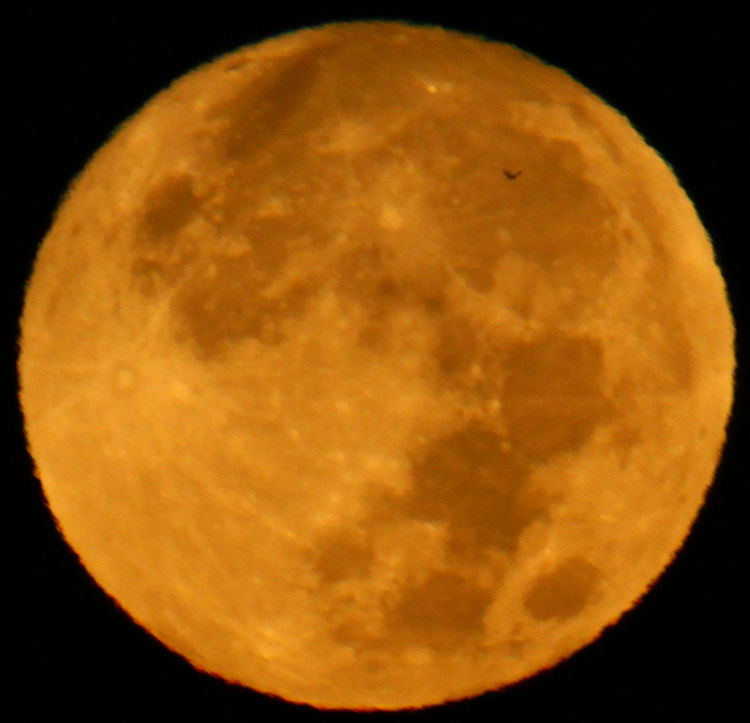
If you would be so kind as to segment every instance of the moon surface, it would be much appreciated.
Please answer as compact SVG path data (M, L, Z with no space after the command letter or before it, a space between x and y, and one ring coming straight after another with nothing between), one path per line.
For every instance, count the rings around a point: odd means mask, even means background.
M620 114L561 71L513 47L443 29L392 22L355 22L301 30L226 55L178 79L118 129L73 182L37 255L21 319L20 394L30 452L59 529L97 582L143 627L198 668L266 693L324 708L393 709L434 705L509 685L571 656L638 601L680 548L703 501L721 452L734 386L733 321L708 234L670 168Z

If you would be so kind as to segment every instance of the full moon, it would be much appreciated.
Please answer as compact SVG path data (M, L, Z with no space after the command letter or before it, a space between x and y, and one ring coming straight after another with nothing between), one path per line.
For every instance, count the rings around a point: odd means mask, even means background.
M435 705L502 688L556 664L592 641L641 598L679 550L703 502L721 454L733 393L734 329L725 288L708 234L673 172L622 115L563 72L509 45L433 26L370 21L326 25L285 34L225 55L179 78L122 125L73 181L37 254L20 324L20 396L30 453L59 530L98 584L139 624L197 668L270 695L323 708L390 710Z

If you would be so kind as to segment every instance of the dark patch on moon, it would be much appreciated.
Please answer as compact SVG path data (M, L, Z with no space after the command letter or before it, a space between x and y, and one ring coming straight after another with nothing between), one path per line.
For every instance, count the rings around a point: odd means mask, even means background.
M440 376L445 378L449 385L465 383L472 364L480 359L480 346L475 325L467 316L453 314L445 318L439 329L438 341L433 354Z
M191 177L185 174L165 178L146 194L143 203L144 211L142 221L142 232L139 239L146 243L159 242L170 239L197 214L199 202L193 190Z
M130 267L130 280L134 289L147 297L156 296L172 287L184 272L186 264L197 252L184 242L180 232L202 211L202 201L193 190L192 178L188 173L164 177L146 193L143 202L143 212L137 220L133 241L135 254Z
M396 312L411 309L423 314L426 319L441 324L447 307L446 288L447 278L443 278L437 270L425 269L425 275L406 278L398 267L398 262L386 245L374 238L370 242L362 244L343 254L337 264L334 284L338 294L346 299L346 304L356 304L365 318L356 338L360 347L376 354L382 354L393 350L394 343L402 343L406 340L395 340L391 318Z
M197 355L205 359L218 357L232 344L243 339L251 338L268 345L276 345L286 338L283 326L284 320L303 314L313 292L309 285L300 282L291 286L283 293L273 297L263 294L262 277L254 267L253 259L250 255L237 257L216 256L212 261L215 271L209 266L201 267L190 283L180 288L171 305L178 324L178 340L192 344Z
M503 362L504 379L502 394L503 414L511 444L530 459L542 461L552 456L577 449L588 439L596 426L614 415L614 407L603 395L603 352L601 342L590 338L569 336L560 332L550 332L535 342L514 344L506 350Z
M313 563L314 568L324 583L333 583L355 577L367 577L374 560L374 550L371 539L366 533L352 530L337 530L329 533L319 542L315 549Z
M586 163L578 146L569 141L546 139L490 120L486 136L471 132L476 123L468 120L465 124L451 125L451 133L427 126L424 142L435 157L445 156L455 160L450 172L436 173L431 158L421 159L425 174L435 178L425 191L431 199L443 244L456 271L472 289L480 293L491 291L497 283L492 273L499 259L509 251L533 261L556 279L572 282L582 300L596 294L600 283L612 272L617 260L617 241L610 228L617 216L600 189L585 179ZM530 170L523 183L508 183L506 177L509 160Z
M455 269L458 275L462 277L469 286L474 290L480 293L487 293L493 290L496 284L494 269L494 265L483 265L480 257L474 265L469 264L456 266Z
M254 218L247 226L246 236L249 246L252 250L252 262L254 268L270 281L283 269L303 233L299 219L292 217L282 216L277 218Z
M505 438L517 456L530 462L539 462L559 454L577 449L587 440L597 425L614 417L614 406L605 396L603 390L603 351L601 342L588 337L569 336L563 332L550 330L535 340L526 342L493 341L482 336L475 323L468 316L457 316L448 319L439 329L438 340L433 353L438 385L445 388L459 390L477 405L487 399L498 398L507 434Z
M403 504L403 512L410 517L448 524L448 550L461 558L480 558L484 551L494 549L512 552L517 546L521 532L530 522L543 516L549 501L529 495L528 476L530 470L520 458L505 450L502 437L489 426L477 421L473 421L464 427L446 436L433 439L426 450L412 459L412 491Z
M404 645L417 644L439 650L461 648L472 638L482 636L484 631L484 616L494 597L494 592L455 572L443 572L437 571L429 574L426 580L414 586L405 588L395 606L387 611L385 625L388 635Z
M248 161L290 130L295 118L303 115L309 99L313 98L317 81L325 71L321 62L336 52L338 44L328 40L296 52L293 56L274 58L273 62L261 67L260 72L249 79L244 88L213 108L208 117L224 120L227 126L214 142L224 161Z
M601 577L600 570L583 558L570 558L561 563L552 571L538 577L526 594L524 600L524 607L531 616L540 621L553 619L564 620L572 618L581 613L591 598Z
M177 282L180 276L184 271L183 267L175 264L170 264L164 256L159 256L152 258L145 256L135 257L130 267L130 282L135 290L146 297L157 297L161 291L164 291Z

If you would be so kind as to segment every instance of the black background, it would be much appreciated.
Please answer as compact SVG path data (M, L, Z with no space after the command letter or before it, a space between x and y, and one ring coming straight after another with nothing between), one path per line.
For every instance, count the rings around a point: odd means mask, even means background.
M358 714L320 711L275 700L200 673L133 623L93 582L58 535L26 453L16 396L15 343L23 290L33 256L66 186L114 129L159 90L191 68L238 47L298 27L354 18L392 18L439 24L512 43L565 70L622 112L673 167L711 234L728 286L738 329L738 367L735 407L723 460L707 501L681 553L642 601L596 641L562 664L508 689L472 700L417 712L365 715L378 720L577 721L728 720L747 715L746 696L742 693L748 636L744 620L747 578L744 489L748 478L747 291L746 171L747 128L739 109L748 88L748 66L739 12L722 3L637 4L599 3L595 9L579 3L492 3L450 11L416 9L403 2L395 12L382 3L300 11L278 2L275 11L213 1L201 7L106 3L85 12L62 2L56 11L39 4L5 4L2 17L5 114L11 125L5 154L6 251L3 311L7 334L3 408L10 416L5 509L11 566L5 577L8 602L6 660L16 662L4 675L7 691L0 701L8 720L51 720L73 716L85 720L231 720L350 721Z

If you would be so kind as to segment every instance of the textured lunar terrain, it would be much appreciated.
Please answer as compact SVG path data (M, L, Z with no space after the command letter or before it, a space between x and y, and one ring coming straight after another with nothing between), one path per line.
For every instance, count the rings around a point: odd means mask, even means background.
M638 599L680 546L703 499L721 447L731 392L731 326L722 281L697 215L668 168L621 116L566 76L515 49L434 29L358 24L305 31L229 55L180 79L120 129L75 182L39 255L23 318L22 395L32 453L60 528L97 581L142 625L197 666L266 692L326 707L394 708L460 698L515 681L576 652Z

